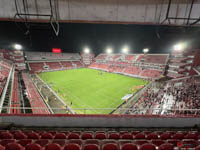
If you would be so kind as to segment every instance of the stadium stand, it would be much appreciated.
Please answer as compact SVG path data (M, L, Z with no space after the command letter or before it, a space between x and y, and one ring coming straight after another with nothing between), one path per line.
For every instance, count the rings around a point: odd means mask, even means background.
M195 76L197 77L190 77L171 80L170 82L156 84L159 86L152 88L147 88L147 89L140 97L137 102L134 102L131 106L131 111L127 111L126 114L161 114L161 115L166 114L195 114L199 114L200 112L196 110L200 107L199 106L198 102L200 89L199 90L200 80L200 76ZM142 111L136 111L134 110L139 110L141 109ZM175 111L172 110L177 110Z
M153 150L151 149L168 150L189 148L193 149L198 147L199 143L198 139L200 138L200 133L197 131L176 131L164 130L158 131L160 130L150 131L141 130L135 131L136 130L119 131L115 131L115 135L120 135L117 139L110 138L110 134L109 131L100 131L105 135L105 139L101 139L95 138L97 133L98 132L91 132L88 140L84 135L88 134L88 131L84 132L85 131L76 131L79 137L78 139L72 139L69 137L73 131L60 131L56 130L52 131L38 130L25 130L27 131L19 130L11 130L9 131L5 130L1 130L0 139L1 149L10 150L54 150L98 150ZM59 134L65 135L65 138L55 138ZM127 133L131 137L126 138ZM44 136L48 134L50 136Z
M79 68L84 66L82 62L81 61L82 58L81 57L78 53L57 53L39 52L25 52L27 63L28 61L29 70L33 72L42 72L49 71L62 70L75 68Z
M106 71L124 74L127 75L136 77L153 79L157 79L161 78L164 72L168 59L169 55L167 54L131 54L127 55L123 54L114 54L110 55L106 54L100 54L95 58L96 62L95 62L89 66L89 68L100 69Z
M52 62L47 62L47 61L45 62L29 62L30 71L37 72L53 71L54 69L54 71L58 70L62 70L75 68L79 68L83 67L83 64L79 61L64 61L54 62L56 61Z
M26 59L29 61L39 61L54 60L62 60L75 61L75 60L79 61L81 58L81 56L77 53L57 53L59 54L48 52L25 52Z
M26 87L27 95L29 99L31 106L31 107L33 114L48 114L50 113L44 101L38 92L35 86L27 73L23 73L22 76Z
M7 78L12 67L12 63L9 61L5 59L1 59L0 62L0 96L2 94L4 87L6 83Z
M15 66L15 69L20 70L25 70L26 68L25 64L24 55L23 51L11 50L0 49L0 56L5 59L10 61L14 62Z

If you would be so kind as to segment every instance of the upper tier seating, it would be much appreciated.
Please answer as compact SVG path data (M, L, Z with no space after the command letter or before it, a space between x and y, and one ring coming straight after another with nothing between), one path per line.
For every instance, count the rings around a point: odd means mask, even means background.
M155 79L160 78L164 71L168 58L169 55L167 54L127 54L129 55L123 54L101 54L96 57L96 62L93 63L88 67L91 68L99 69L111 72L120 73L127 75L133 75L138 77L145 78Z
M38 92L35 86L30 78L28 74L24 73L22 75L25 85L28 95L28 98L30 102L33 114L48 114L50 113L45 103Z
M155 55L151 54L153 55L149 54L145 56L145 61L146 63L161 64L166 64L166 63L168 56L169 55L163 54L165 55L159 54Z
M48 52L25 52L26 57L28 61L41 61L56 60L64 60L77 61L75 60L79 61L81 58L81 56L77 53L59 53L59 54Z
M9 130L11 131L4 130L0 130L0 150L158 150L162 150L187 149L193 149L197 148L200 143L199 141L200 137L200 133L196 131L158 131L160 130L155 131L145 130L140 131L132 130L134 131L129 130L125 131L96 131L97 132L89 131L56 131L34 130L36 131L30 130ZM95 137L100 132L104 135L105 138L101 139ZM70 138L70 135L75 133L79 136L76 139ZM62 139L55 138L59 134L65 135L65 138L60 138ZM112 133L118 135L118 138L111 138ZM51 135L48 137L43 138L45 134ZM88 134L90 136L83 136Z
M125 61L130 61L131 62L135 60L136 55L126 55L125 57Z
M107 56L107 54L102 54L98 55L95 59L104 60Z

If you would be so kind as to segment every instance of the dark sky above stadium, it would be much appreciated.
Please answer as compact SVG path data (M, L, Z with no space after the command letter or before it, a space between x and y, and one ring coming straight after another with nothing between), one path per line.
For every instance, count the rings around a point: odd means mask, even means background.
M31 51L42 51L49 52L53 48L61 48L65 52L81 52L84 47L88 47L96 54L104 52L107 47L112 47L115 53L120 53L123 46L128 46L131 53L142 53L143 48L149 48L151 53L169 53L172 49L174 44L181 42L186 42L189 48L200 48L200 27L188 27L166 26L140 25L101 24L100 24L60 23L60 32L58 37L54 34L52 29L44 23L42 24L37 24L37 26L31 26L29 34L25 35L23 30L24 30L23 24L18 24L17 27L15 22L0 22L0 48L11 49L13 44L18 43L23 46L24 50Z

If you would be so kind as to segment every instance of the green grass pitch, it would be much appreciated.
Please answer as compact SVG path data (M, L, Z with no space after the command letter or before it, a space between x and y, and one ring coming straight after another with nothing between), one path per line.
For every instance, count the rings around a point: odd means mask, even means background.
M102 74L98 73L103 71L96 70L92 69L83 68L81 69L68 70L62 71L50 72L40 73L39 75L47 84L51 85L52 89L57 92L57 93L65 102L70 108L75 109L75 113L98 114L108 114L113 110L102 110L98 109L94 110L76 110L76 108L115 108L124 102L121 98L127 94L133 93L132 88L141 85L147 84L147 81L141 80L143 79L134 78L122 75L104 72ZM72 106L71 104L72 101Z

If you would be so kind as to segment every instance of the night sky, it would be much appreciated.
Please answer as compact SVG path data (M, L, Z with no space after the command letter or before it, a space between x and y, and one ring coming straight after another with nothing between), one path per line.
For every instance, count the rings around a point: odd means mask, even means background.
M17 24L17 26L15 22L0 22L0 48L13 49L12 45L15 43L20 43L25 51L42 51L49 52L53 48L61 48L65 52L81 52L84 47L88 47L96 54L104 52L107 47L112 47L115 53L119 53L124 45L130 48L131 53L142 53L142 48L149 48L151 53L169 53L172 49L174 44L181 42L186 42L189 48L200 48L200 27L186 27L164 26L142 25L102 24L70 23L60 23L60 33L58 37L54 34L50 26L45 23L41 24L31 25L29 34L25 35L24 32L25 31L24 24Z

